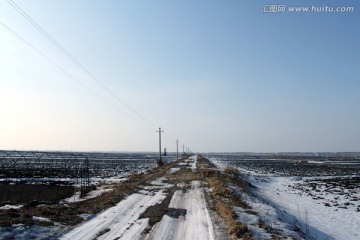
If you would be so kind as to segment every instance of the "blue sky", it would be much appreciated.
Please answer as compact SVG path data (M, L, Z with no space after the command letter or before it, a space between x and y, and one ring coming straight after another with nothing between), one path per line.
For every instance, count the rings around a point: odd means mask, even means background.
M156 128L160 126L165 130L163 145L174 152L176 139L195 151L245 151L266 152L289 151L359 151L360 141L360 43L360 4L356 1L306 1L279 1L275 3L290 6L354 6L354 13L261 13L262 6L274 3L266 0L190 1L98 1L42 0L14 1L109 89L151 123L146 122L119 102L60 52L6 1L0 1L0 22L7 26L111 105L104 102L45 59L0 24L0 106L2 110L0 122L0 149L111 151L156 151L158 147Z

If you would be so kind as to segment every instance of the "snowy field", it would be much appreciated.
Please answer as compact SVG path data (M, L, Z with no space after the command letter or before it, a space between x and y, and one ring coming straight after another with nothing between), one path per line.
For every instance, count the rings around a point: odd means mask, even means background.
M273 232L265 230L267 225L284 239L360 239L360 196L359 177L360 160L353 156L342 158L338 156L294 156L217 154L207 156L214 164L223 169L229 166L236 167L250 184L250 192L242 191L239 187L229 183L227 187L233 191L249 205L249 209L234 207L237 218L248 226L255 239L273 239ZM204 181L192 180L184 183L182 173L197 174L197 157L193 156L188 159L167 169L164 177L158 177L138 186L135 191L114 206L103 211L99 214L84 214L78 215L86 221L76 226L70 227L40 216L32 216L33 225L15 224L11 227L0 228L0 239L148 239L223 239L224 233L212 211L207 204L207 197L212 190L207 187ZM124 171L111 176L92 177L91 181L98 186L80 199L80 192L75 192L73 196L60 200L64 206L94 198L108 192L114 191L112 184L119 183L127 179L131 172ZM169 199L166 206L168 212L161 217L154 225L150 225L151 218L143 216L148 209L160 207L165 198ZM15 212L24 206L20 204L6 204L0 207L5 211L10 209ZM173 182L176 175L179 182ZM172 182L166 182L171 178ZM169 195L171 188L173 192Z
M62 197L57 195L59 191L66 195L65 202L75 202L84 200L95 197L107 190L103 190L104 185L115 184L125 181L129 176L141 173L145 173L155 168L157 165L155 160L159 157L158 153L124 152L113 153L109 152L70 152L4 151L0 151L0 207L5 203L11 202L12 204L23 203L34 200L41 201L52 201L57 200ZM90 186L96 186L97 189L86 196L82 198L79 197L85 181ZM170 152L167 156L163 156L163 161L168 162L173 161L176 156ZM86 166L86 173L85 170L84 159L88 160ZM52 186L57 186L59 189L54 190ZM85 179L88 173L89 179ZM34 193L31 197L29 192ZM69 191L74 193L69 195Z
M7 173L1 175L0 182L0 210L11 210L16 214L30 201L44 202L45 203L50 200L39 198L39 196L54 197L60 204L64 204L80 202L97 197L105 193L113 190L112 185L120 183L124 181L130 176L135 174L148 172L157 166L155 161L158 157L158 153L135 152L121 153L81 152L33 152L11 151L0 151L0 171ZM63 231L67 231L68 227L59 223L54 223L54 226L39 226L37 225L27 226L23 224L13 224L12 227L7 226L0 227L0 240L5 239L47 239L51 238L56 239L61 235ZM50 169L74 168L78 166L75 160L86 158L89 160L90 184L93 190L80 198L80 178L74 178L58 175L54 176L50 175L36 175L39 171L36 169ZM12 177L8 170L9 169L15 172L19 169L24 169L24 166L30 170L24 176L19 175ZM50 225L47 219L34 216L33 221L42 225ZM163 156L163 161L169 162L175 159L175 155L172 153L167 156ZM146 192L142 192L138 197L146 201ZM67 187L67 196L62 198L58 192L64 192ZM79 216L85 219L94 217L95 216ZM35 189L32 195L28 193ZM54 185L60 188L53 189ZM51 171L47 171L47 174L51 173ZM33 172L34 176L30 175Z
M196 156L192 156L183 163L177 164L167 170L165 175L137 186L133 193L128 195L114 206L104 210L98 214L83 214L79 216L86 221L74 226L66 226L43 217L36 216L32 217L33 222L40 223L29 226L21 224L13 225L12 227L0 228L0 239L64 239L121 239L125 240L132 239L202 239L207 240L213 239L226 240L226 232L224 235L224 226L219 223L220 219L214 211L210 209L207 203L207 198L209 191L204 181L194 180L185 183L179 172L184 171L190 174L197 174ZM63 205L86 200L113 190L110 186L101 186L89 193L87 197L81 198L77 195L62 201ZM166 211L156 222L151 224L154 215L145 215L150 208L154 211ZM3 207L7 209L22 208L21 204ZM168 178L172 178L172 183L167 183ZM167 203L165 198L170 199Z
M37 181L41 182L52 181L65 181L74 179L68 179L69 172L63 173L65 169L70 169L76 172L80 169L88 168L90 175L95 179L113 179L120 178L137 173L145 172L154 168L157 166L155 160L159 157L158 153L148 152L60 152L49 152L27 151L0 151L0 181L15 178L28 181ZM165 162L170 162L176 158L175 153L171 153L161 158ZM34 177L29 177L30 173L35 173ZM23 171L28 168L29 172Z
M344 158L340 158L305 156L287 157L266 156L254 157L254 155L249 156L239 155L207 155L213 163L222 168L229 166L235 167L243 173L243 177L247 179L253 186L252 191L262 202L275 209L276 213L273 218L278 218L292 226L292 228L300 232L308 239L344 239L342 240L360 239L360 161L358 157Z

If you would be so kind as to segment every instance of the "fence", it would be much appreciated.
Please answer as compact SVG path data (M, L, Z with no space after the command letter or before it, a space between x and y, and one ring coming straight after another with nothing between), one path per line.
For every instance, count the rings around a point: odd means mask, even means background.
M0 177L4 183L10 180L40 182L55 182L64 181L64 179L71 179L76 181L76 184L80 185L81 191L84 192L88 189L90 181L89 180L89 160L85 155L60 152L39 152L31 151L27 152L21 151L0 151Z

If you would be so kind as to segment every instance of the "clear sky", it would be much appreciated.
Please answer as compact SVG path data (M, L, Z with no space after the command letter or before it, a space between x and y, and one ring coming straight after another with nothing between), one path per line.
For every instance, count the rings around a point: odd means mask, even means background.
M262 0L150 0L105 0L12 0L20 7L104 85L142 117L135 114L71 61L5 0L0 1L0 44L0 149L98 151L158 151L157 128L161 126L165 132L162 145L170 151L176 151L175 139L179 139L179 149L184 144L197 152L236 151L270 152L287 151L360 151L360 1L340 0L280 0L275 3L288 6L353 6L355 11L348 13L293 13L286 9L285 13L264 13L274 1ZM4 25L16 33L76 79L70 77L9 31Z

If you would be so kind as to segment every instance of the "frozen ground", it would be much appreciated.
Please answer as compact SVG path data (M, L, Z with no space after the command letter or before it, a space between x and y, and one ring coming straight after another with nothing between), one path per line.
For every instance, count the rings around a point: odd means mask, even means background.
M86 221L72 228L54 222L54 226L27 226L20 224L15 225L11 228L0 228L0 239L100 239L227 239L226 232L220 232L215 213L208 208L208 192L213 190L207 188L203 181L193 179L185 181L185 177L198 173L197 164L197 157L193 156L181 163L167 169L164 176L154 178L138 186L132 193L114 206L96 215L84 214L80 216ZM253 164L250 169L240 166L236 166L247 175L243 176L254 186L250 188L254 195L242 191L236 186L229 183L227 187L238 194L251 208L245 209L238 207L234 208L237 218L249 227L255 239L274 239L274 234L284 239L360 239L360 214L358 176L326 177L306 177L298 176L301 172L288 163L286 172L294 172L297 176L284 177L275 173L275 166L270 167L275 174L264 173L266 164L261 165L261 171L257 171ZM152 224L153 216L144 217L144 213L153 208L167 211ZM97 197L102 193L112 189L99 188L89 194L88 198ZM46 225L51 220L36 215L33 220ZM211 161L224 169L227 165L218 158ZM7 209L21 207L15 205L3 207ZM271 227L271 231L266 230L266 226ZM303 168L303 164L296 163ZM342 171L346 172L345 167Z
M267 205L261 212L273 212L274 219L279 218L294 229L300 232L309 239L341 239L345 240L360 239L360 198L359 175L332 176L340 171L324 167L318 174L324 174L325 176L308 176L309 172L313 174L312 165L307 165L308 162L313 163L309 160L304 164L299 161L293 161L284 165L278 160L270 160L267 162L264 160L260 163L252 164L247 160L243 166L241 160L236 163L224 160L218 157L210 158L214 164L223 169L231 163L230 165L237 168L243 173L245 178L254 186L253 193L261 200L260 203ZM360 161L352 160L351 164L335 162L342 167L341 171L345 173L356 171ZM238 211L239 216L244 218L244 221L255 222L254 216L249 216L240 211ZM296 175L292 176L283 177L284 172ZM270 173L266 171L266 165L269 165ZM319 165L326 165L324 161ZM327 169L332 172L323 172ZM261 167L256 169L257 164ZM300 175L306 175L307 177L298 176ZM314 169L318 169L318 164ZM356 164L355 168L351 167ZM255 162L259 160L252 160ZM312 171L306 171L308 169Z
M73 230L61 237L63 240L67 239L71 240L76 239L139 239L140 235L147 225L149 219L139 219L140 215L149 207L160 203L166 196L164 193L164 188L159 190L149 191L142 190L141 193L135 193L129 196L114 207L110 208L88 221L73 229ZM160 186L161 180L155 182Z
M215 239L216 235L210 213L209 207L207 206L205 194L206 188L203 182L199 181L193 181L187 190L179 190L175 191L168 206L169 210L158 223L151 228L147 234L144 230L148 228L149 222L149 218L140 218L140 215L149 207L159 204L165 199L166 195L165 190L175 185L164 183L167 179L163 177L150 182L149 185L139 187L140 190L136 193L132 194L115 206L107 210L68 232L60 239L125 239L188 239L207 240ZM196 171L196 156L185 161L189 164L192 171ZM167 174L175 174L181 169L176 167L169 170ZM185 187L187 184L179 182L178 186Z
M184 182L179 171L197 175L196 155L183 162L167 170L165 176L148 181L144 184L137 187L136 191L128 196L113 207L107 209L97 215L87 214L83 214L79 217L84 218L84 222L74 227L70 227L64 226L55 222L53 226L36 226L15 225L11 228L4 228L0 229L0 239L61 239L65 240L81 239L86 240L99 239L122 239L126 240L131 239L186 239L209 240L214 239L227 240L227 234L223 223L214 211L210 210L207 201L208 194L209 190L203 181L195 180ZM106 191L113 190L98 187L98 189L89 193L86 198L80 199L75 195L67 200L70 202L77 201L83 201L89 198L93 198ZM151 208L161 211L165 210L165 214L160 216L159 220L152 224L149 223L154 216L144 217L142 215ZM46 218L34 216L33 221L46 224L52 224L51 220ZM6 208L14 208L22 206L6 206ZM167 183L167 177L171 178L171 183ZM170 200L165 201L166 198Z
M168 173L172 173L176 172L180 170L180 168L171 168L168 172Z
M256 193L271 205L275 207L283 220L291 224L296 228L300 228L307 236L316 239L339 239L347 240L360 238L360 214L357 208L359 201L351 205L344 205L351 202L345 199L343 195L338 195L335 193L328 193L325 195L315 191L310 195L303 191L294 189L295 185L304 185L304 180L300 178L271 177L266 179L254 179L251 183L257 187ZM341 207L332 207L326 202L331 202ZM314 198L315 194L317 194L317 198ZM359 195L358 191L355 195ZM347 206L345 208L340 206Z
M194 173L195 170L196 171L197 166L196 168L197 160L197 155L194 155L192 156L188 159L184 161L191 166L190 167Z
M63 200L63 202L72 203L74 202L85 201L85 200L97 197L106 192L112 191L113 190L112 188L108 188L105 186L98 186L96 189L96 190L91 191L84 196L85 197L80 197L81 193L80 191L75 192L73 196L70 197Z
M279 213L276 208L262 201L257 198L246 193L242 191L237 187L229 184L228 188L236 192L250 207L250 210L237 207L235 209L237 215L239 220L247 225L251 229L254 239L274 239L273 234L281 235L283 239L303 239L303 237L298 234L293 227L293 225L288 223L281 220ZM270 226L272 229L272 235L267 231L265 229L265 225Z
M33 239L40 240L57 239L58 235L58 233L62 231L65 227L58 224L54 224L56 225L50 227L38 226L39 225L26 226L22 224L17 224L10 228L0 228L0 240L8 240L12 239L21 240L26 240Z
M189 190L184 193L180 190L177 190L174 194L169 205L172 210L170 215L164 215L162 219L152 230L146 239L186 239L209 240L213 240L215 235L212 222L206 202L204 191L205 189L202 182L198 181L193 181Z

